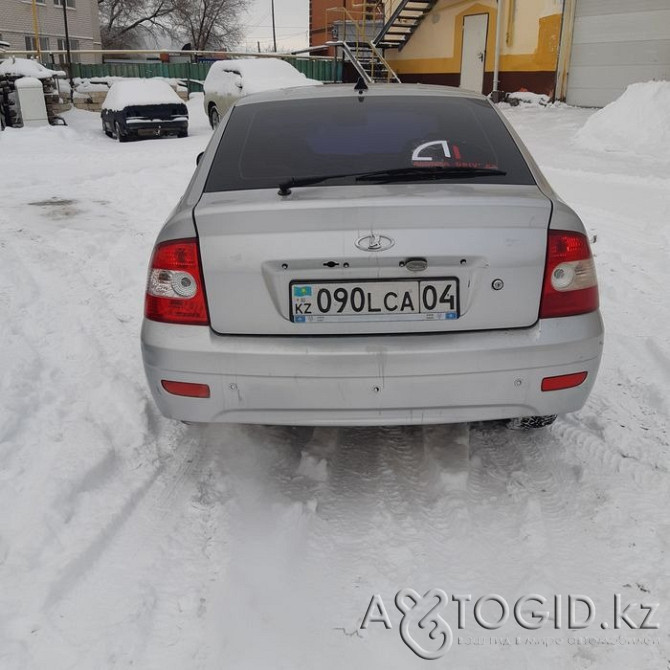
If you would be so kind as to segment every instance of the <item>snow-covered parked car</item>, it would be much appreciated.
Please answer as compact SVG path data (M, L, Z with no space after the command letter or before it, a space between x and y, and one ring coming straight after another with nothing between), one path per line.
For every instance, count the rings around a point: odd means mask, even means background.
M188 110L183 101L166 81L158 79L129 79L113 83L102 105L101 115L103 131L109 136L124 142L137 137L153 137L167 135L174 135L185 138L188 134Z
M276 58L252 58L250 59L224 60L214 62L210 68L203 86L204 94L204 108L213 129L216 125L238 98L251 94L285 88L320 85L322 82L308 78L287 62Z
M413 85L372 85L368 91L344 85L271 92L241 99L211 138L185 194L159 234L150 264L142 336L145 370L155 402L166 416L185 421L323 425L427 424L514 418L514 425L536 427L582 407L594 383L601 358L603 333L594 263L582 221L554 192L509 123L485 97L453 88Z

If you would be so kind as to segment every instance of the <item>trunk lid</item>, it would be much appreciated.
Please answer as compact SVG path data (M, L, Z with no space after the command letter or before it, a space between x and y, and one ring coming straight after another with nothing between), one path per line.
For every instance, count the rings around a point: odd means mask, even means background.
M541 295L551 203L536 186L461 184L408 184L295 188L290 196L281 199L273 189L205 193L194 210L212 330L222 334L317 335L417 333L528 327L537 321ZM395 291L427 280L451 282L458 292L459 318L406 317L393 315L371 316L367 311L341 319L295 322L294 286L306 292L312 286L360 286L374 304L376 282L388 280ZM355 242L374 235L372 242L388 249L368 251L369 238L357 247ZM410 271L409 260L419 260L419 271Z

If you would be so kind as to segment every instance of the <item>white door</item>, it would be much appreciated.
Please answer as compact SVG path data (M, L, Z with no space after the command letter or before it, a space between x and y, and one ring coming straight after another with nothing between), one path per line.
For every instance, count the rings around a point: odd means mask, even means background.
M489 14L476 14L472 16L466 16L463 22L463 51L461 59L461 88L465 88L469 91L475 91L480 94L484 85L484 62L486 58L486 33L489 23Z
M488 14L478 14L464 17L460 88L470 90L481 93L483 89L484 70L488 21Z

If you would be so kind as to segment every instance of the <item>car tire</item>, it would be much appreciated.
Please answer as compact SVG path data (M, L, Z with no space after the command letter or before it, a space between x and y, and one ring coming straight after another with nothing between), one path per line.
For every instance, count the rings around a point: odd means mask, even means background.
M129 138L121 132L121 130L120 126L118 122L115 122L114 127L114 136L120 143L127 142Z
M217 108L215 105L211 105L209 111L209 119L212 129L216 129L220 122L220 116Z
M557 415L547 415L543 416L518 417L508 420L507 425L508 428L514 430L525 430L542 428L553 424L557 417Z
M182 131L180 131L177 135L178 138L184 138L188 136L188 131L186 130Z

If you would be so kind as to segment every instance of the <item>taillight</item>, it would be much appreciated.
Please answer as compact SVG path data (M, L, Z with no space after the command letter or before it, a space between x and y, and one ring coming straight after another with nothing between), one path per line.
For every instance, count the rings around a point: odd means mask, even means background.
M581 372L544 378L541 383L541 388L542 392L561 390L575 387L581 385L586 379L589 374L585 371Z
M208 325L209 321L204 292L197 239L191 238L167 241L159 244L154 249L150 265L145 301L145 315L148 319L161 322L196 325Z
M548 247L540 311L540 318L551 318L577 315L597 310L599 305L597 281L594 263L586 236L580 233L569 231L550 230L548 234Z
M165 380L161 380L161 384L166 391L172 394L186 397L203 398L210 398L210 387L205 384L194 383Z

